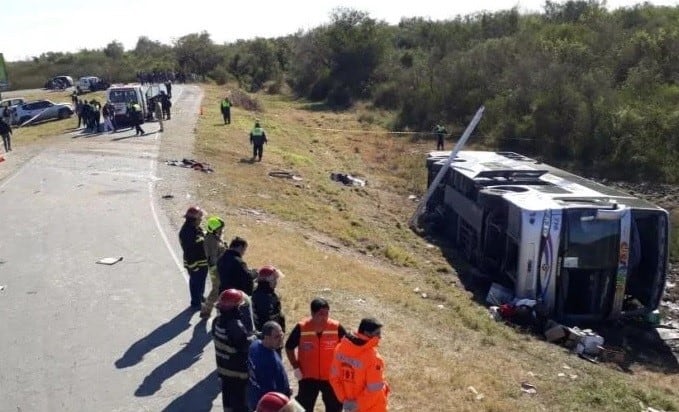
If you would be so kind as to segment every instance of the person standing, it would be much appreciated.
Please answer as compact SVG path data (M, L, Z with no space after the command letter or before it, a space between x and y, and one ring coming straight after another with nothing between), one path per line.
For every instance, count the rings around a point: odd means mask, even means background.
M183 250L184 267L188 270L189 277L190 305L193 310L201 310L201 306L204 300L204 295L205 285L208 269L208 262L205 254L204 241L204 233L200 225L204 212L199 206L190 206L184 215L185 221L179 232L180 243Z
M250 134L250 142L253 146L253 155L252 160L254 161L257 157L259 162L261 161L263 153L264 144L268 142L265 130L261 127L259 122L256 122L255 125Z
M300 321L293 329L285 344L285 349L288 360L293 368L295 377L299 380L299 390L296 399L308 412L313 412L319 392L321 393L326 412L338 412L342 411L342 405L337 398L329 382L330 367L333 357L335 348L346 334L345 328L336 320L329 318L330 305L324 298L314 298L310 304L311 316Z
M12 127L2 118L0 118L0 136L2 136L3 143L5 151L6 152L12 151L11 144Z
M434 129L434 133L436 134L437 138L437 150L444 150L444 140L445 136L447 133L447 131L443 125L437 124Z
M227 289L218 297L217 306L220 314L214 321L212 325L212 335L214 339L217 369L221 382L223 407L225 411L240 412L248 412L247 399L248 368L247 364L249 347L256 338L255 334L247 329L241 317L243 313L238 309L244 302L244 293L234 289Z
M343 405L343 411L350 412L386 412L390 389L384 378L384 361L377 351L377 347L381 336L382 323L373 318L363 318L360 323L357 333L345 336L336 347L331 365L329 381L338 399Z
M206 319L210 317L214 305L219 295L219 277L217 271L217 262L226 249L222 237L225 225L224 220L216 216L208 217L206 224L207 228L204 243L205 253L207 258L209 275L211 283L211 290L207 297L205 302L202 307L200 317ZM157 107L160 102L156 102Z
M221 112L223 116L224 122L224 124L230 124L231 122L231 118L230 111L231 103L228 97L226 97L222 100L221 105Z
M217 267L219 278L219 285L220 294L223 290L231 288L243 291L246 295L251 296L254 289L254 280L257 275L256 271L248 268L246 262L242 259L248 247L248 242L244 239L236 236L230 243L228 248L217 262Z
M163 119L163 111L161 102L157 99L154 99L154 113L156 118L159 123L160 127L159 132L163 132L164 128Z
M273 321L278 322L284 333L286 329L285 322L285 317L282 312L280 298L275 292L278 281L283 275L278 269L273 266L267 265L258 270L257 286L254 290L252 296L252 305L256 330L262 330L264 324L269 321Z
M129 121L133 124L136 132L135 135L136 136L145 134L145 131L141 127L143 120L143 115L140 104L136 102L131 102L127 108L128 112L128 117Z
M289 397L292 393L284 366L281 357L276 350L282 349L284 334L280 325L273 321L269 321L264 324L262 328L262 339L256 341L250 346L248 356L248 369L247 402L250 410L255 410L260 399L267 393L272 391L281 393Z

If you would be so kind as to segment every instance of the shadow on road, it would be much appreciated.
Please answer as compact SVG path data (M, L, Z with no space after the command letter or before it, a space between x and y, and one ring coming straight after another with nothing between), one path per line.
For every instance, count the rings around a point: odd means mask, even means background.
M216 370L199 382L182 395L172 401L168 406L163 409L163 412L179 412L190 411L201 412L206 411L208 412L212 410L214 400L221 394L221 389L219 380Z
M206 327L207 321L203 319L195 325L193 331L191 339L183 348L168 359L162 364L156 367L144 380L135 392L135 396L141 397L153 395L160 389L163 382L179 372L188 368L200 359L204 349L211 341L211 336Z
M125 352L121 358L115 361L116 368L121 369L135 365L141 361L145 355L154 349L166 343L190 327L190 319L195 312L192 308L187 308L172 319L158 327L148 335L142 338L136 342Z

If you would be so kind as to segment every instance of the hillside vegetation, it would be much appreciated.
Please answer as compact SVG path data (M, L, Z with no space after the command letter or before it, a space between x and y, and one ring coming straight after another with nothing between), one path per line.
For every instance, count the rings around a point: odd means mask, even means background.
M521 15L516 9L465 16L437 22L416 18L403 20L394 26L375 20L363 11L336 9L327 25L286 37L215 44L208 33L189 33L168 46L141 36L134 50L127 51L115 40L99 50L85 50L71 54L47 52L28 61L9 62L9 76L14 88L40 87L48 77L57 74L98 75L114 81L133 81L138 71L183 71L222 85L231 80L252 93L263 89L272 94L289 87L295 95L341 110L365 103L398 113L385 126L393 130L429 131L435 123L445 123L452 132L462 128L482 103L488 108L476 139L489 146L532 155L583 174L630 180L640 179L677 182L679 174L676 158L679 146L679 7L655 7L647 4L608 12L601 1L546 2L542 14Z

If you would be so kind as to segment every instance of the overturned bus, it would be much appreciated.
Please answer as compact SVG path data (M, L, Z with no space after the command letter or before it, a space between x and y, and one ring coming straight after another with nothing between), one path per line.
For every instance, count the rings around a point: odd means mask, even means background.
M455 245L466 259L493 282L509 288L517 299L533 299L540 303L547 316L565 322L593 322L647 314L658 307L663 293L668 265L669 224L668 213L654 204L513 152L459 151L426 203L425 215L433 227ZM446 165L450 152L430 152L427 157L428 185L432 184L440 169Z

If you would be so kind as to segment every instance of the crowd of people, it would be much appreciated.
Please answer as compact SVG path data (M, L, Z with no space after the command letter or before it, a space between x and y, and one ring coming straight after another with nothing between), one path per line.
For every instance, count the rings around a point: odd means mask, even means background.
M355 333L348 332L338 321L330 318L330 304L325 298L317 297L310 302L310 315L297 322L285 339L287 326L280 298L275 288L284 276L281 270L269 264L258 269L249 268L243 258L249 246L246 240L236 235L227 246L223 240L226 221L217 216L207 217L204 229L202 225L206 212L197 206L191 206L184 214L185 221L179 232L185 267L189 275L190 307L204 319L210 318L214 307L217 312L211 331L215 348L217 373L220 377L224 410L235 412L281 412L312 411L320 394L327 412L386 412L390 389L384 378L384 361L376 350L381 336L382 325L377 319L369 317L362 319ZM298 393L294 397L282 357L283 350L298 382ZM206 281L209 274L212 289L205 298Z

